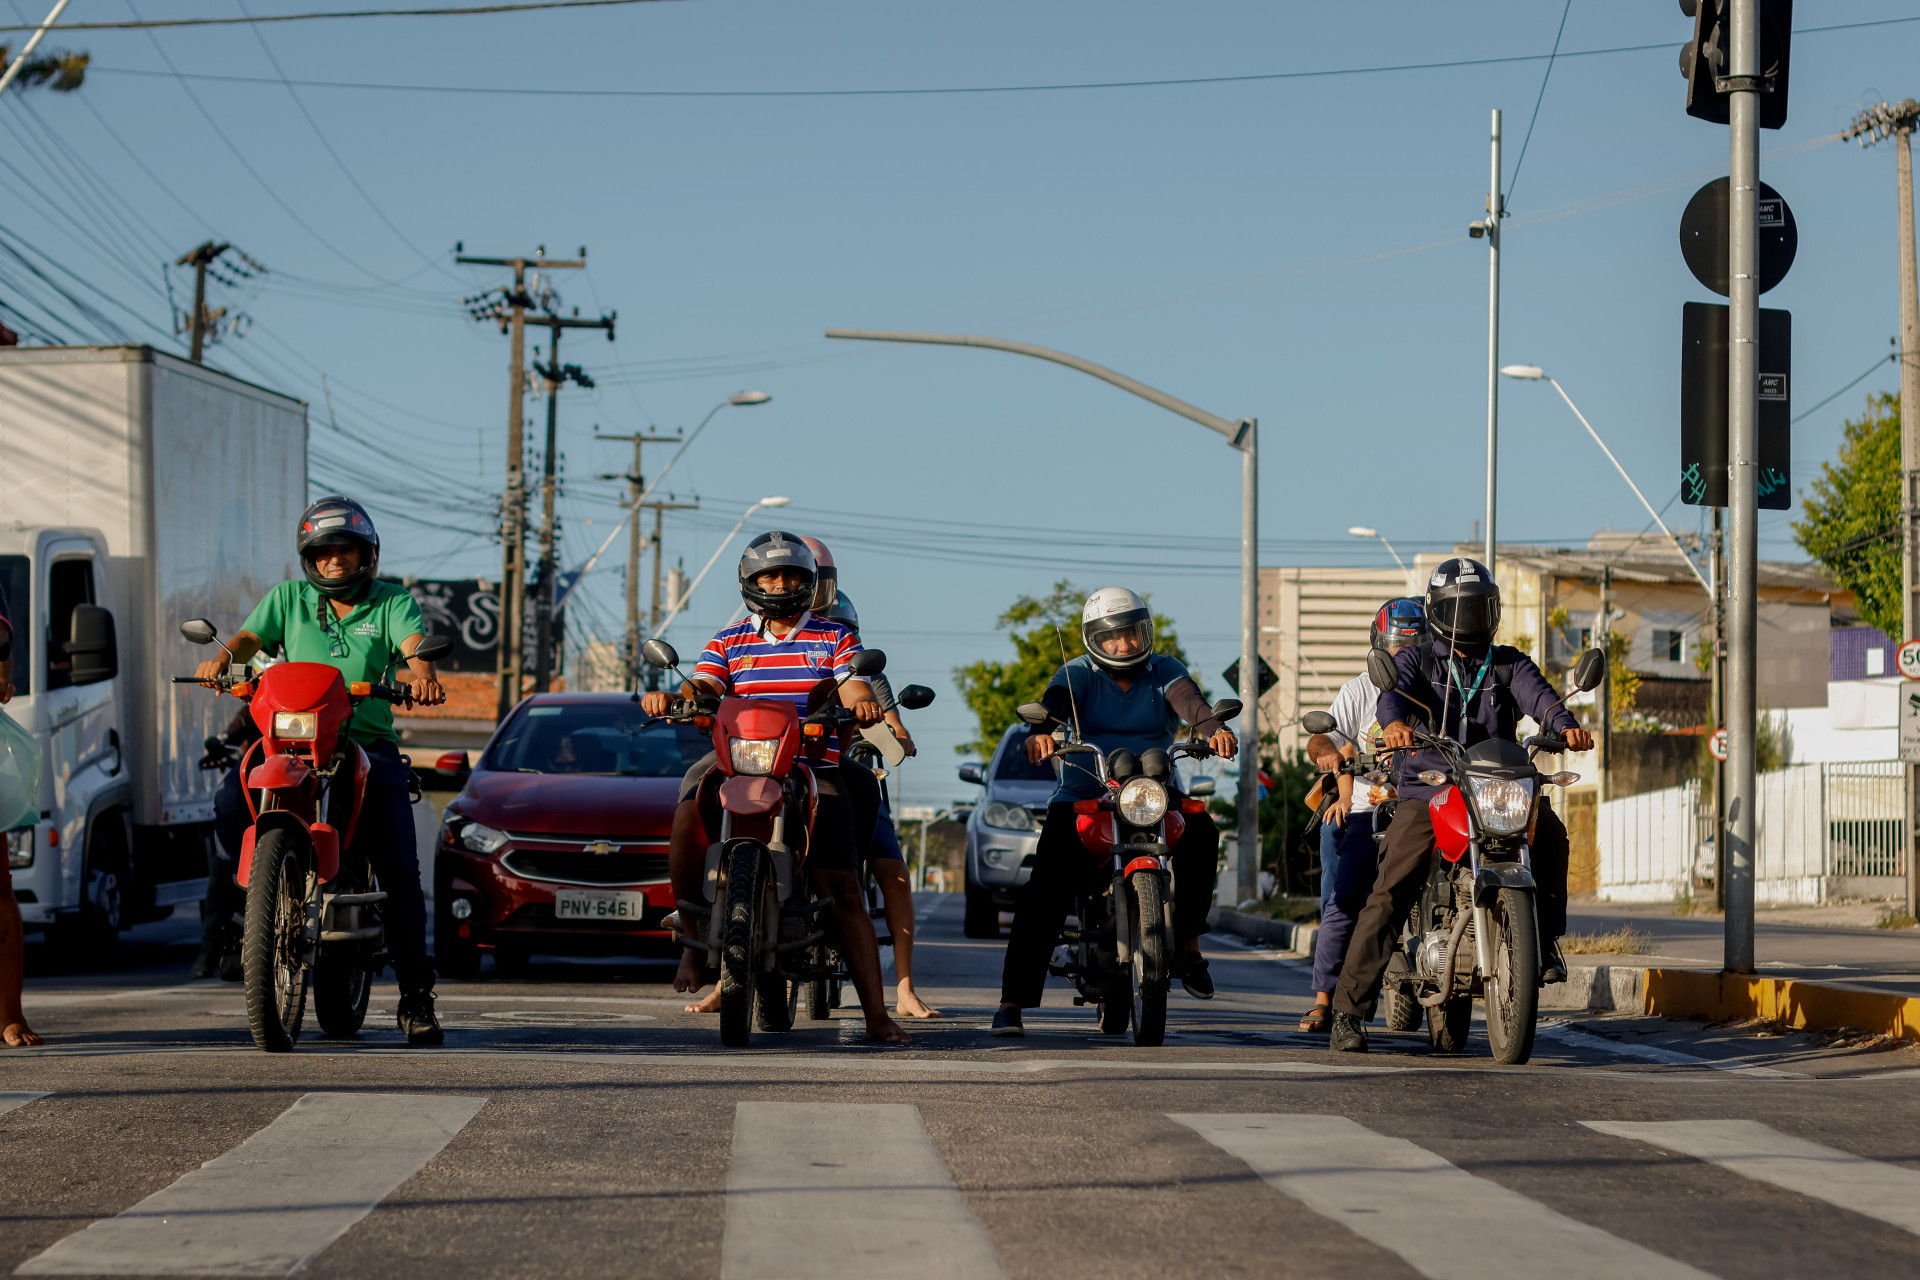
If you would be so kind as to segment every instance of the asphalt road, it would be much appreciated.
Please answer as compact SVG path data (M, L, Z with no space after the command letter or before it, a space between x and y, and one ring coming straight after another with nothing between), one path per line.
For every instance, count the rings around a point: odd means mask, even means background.
M1424 1037L1377 1034L1371 1056L1335 1056L1290 1026L1308 1001L1305 971L1268 953L1213 946L1218 1000L1177 1000L1165 1048L1105 1040L1056 984L1022 1042L988 1036L1001 947L960 937L960 902L952 896L922 900L922 993L952 1017L918 1026L911 1050L866 1047L854 1011L726 1052L710 1018L682 1013L661 963L536 964L524 980L444 984L445 1048L410 1052L391 1025L392 988L377 993L373 1025L354 1042L303 1039L294 1054L270 1057L249 1048L237 986L185 982L190 930L175 922L141 930L117 971L57 974L36 954L28 1008L48 1047L0 1053L0 1269L18 1274L188 1274L434 1277L956 1277L1308 1276L1807 1277L1920 1274L1920 1049L1821 1048L1806 1039L1627 1019L1551 1019L1529 1066L1430 1055Z

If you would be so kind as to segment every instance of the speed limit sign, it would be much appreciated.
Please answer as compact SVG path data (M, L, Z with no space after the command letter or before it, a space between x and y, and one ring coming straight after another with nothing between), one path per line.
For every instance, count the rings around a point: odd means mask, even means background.
M1728 758L1728 730L1724 727L1715 731L1711 736L1709 742L1710 752L1715 760L1722 763L1726 762Z
M1897 649L1896 663L1900 674L1910 680L1920 680L1920 640L1908 640Z

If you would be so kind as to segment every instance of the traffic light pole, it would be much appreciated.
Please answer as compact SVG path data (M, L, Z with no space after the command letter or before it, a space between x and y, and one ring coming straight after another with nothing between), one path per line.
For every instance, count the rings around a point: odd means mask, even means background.
M1491 171L1486 232L1489 248L1489 298L1487 396L1487 447L1484 562L1490 573L1496 569L1496 526L1498 449L1499 327L1501 225L1503 213L1501 146L1501 111L1495 108L1491 117Z
M1903 641L1920 637L1920 280L1916 276L1916 251L1910 137L1917 119L1910 99L1896 135L1901 313L1900 346L1901 386L1902 547L1903 551ZM1920 845L1915 836L1920 830L1916 806L1920 806L1920 764L1906 764L1907 853L1906 908L1909 917L1920 916Z
M1729 502L1731 521L1728 610L1729 668L1725 693L1728 718L1724 970L1750 974L1755 968L1754 919L1757 817L1757 546L1759 281L1758 276L1758 135L1761 106L1759 0L1730 0L1729 118L1730 140L1729 274L1730 340L1728 403Z

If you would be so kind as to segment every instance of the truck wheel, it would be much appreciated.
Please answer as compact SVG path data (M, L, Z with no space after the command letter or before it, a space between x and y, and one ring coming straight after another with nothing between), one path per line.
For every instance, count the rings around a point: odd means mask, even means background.
M963 923L963 936L972 939L997 939L1000 935L998 912L990 890L969 884L965 890L965 907Z
M305 847L277 827L259 834L255 847L249 882L243 952L245 1004L255 1045L268 1052L289 1052L300 1032L310 976L306 939L309 895L317 891L310 884Z
M86 969L108 967L119 948L119 934L124 924L128 866L125 832L119 812L113 811L95 820L82 870L82 891L78 911L62 916L49 937L64 966Z

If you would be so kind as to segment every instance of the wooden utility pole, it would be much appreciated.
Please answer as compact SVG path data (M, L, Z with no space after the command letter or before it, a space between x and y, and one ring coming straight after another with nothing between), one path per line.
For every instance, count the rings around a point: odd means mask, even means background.
M643 504L655 511L655 524L652 536L653 566L649 629L657 629L663 616L662 601L662 562L664 553L662 539L663 515L666 510L698 510L698 503L656 502ZM638 636L638 621L634 595L630 591L627 625L631 634ZM649 679L657 681L657 675L650 670ZM637 558L634 567L637 573Z
M640 672L638 630L639 563L646 541L637 504L645 491L642 467L642 449L644 444L682 442L685 435L664 436L640 433L622 436L598 434L597 430L594 439L608 441L630 441L634 448L632 470L624 475L619 473L601 474L597 479L625 479L628 483L628 506L633 509L630 514L629 545L629 563L626 578L626 610L621 652L623 669L629 688L637 687ZM658 529L654 538L657 546Z
M207 333L213 323L225 315L224 307L209 313L206 303L206 281L208 269L220 256L232 247L227 243L215 243L209 239L175 261L176 266L192 266L195 271L195 283L193 307L189 321L190 333L190 359L194 364L202 363Z
M524 314L531 301L526 292L527 268L584 268L584 249L579 260L546 260L543 246L533 257L487 258L458 255L457 263L511 268L515 274L512 289L490 290L465 300L474 319L494 320L510 338L510 391L506 455L506 482L502 505L503 574L500 591L496 718L503 719L522 695L525 566L524 399L525 395Z
M548 398L542 486L542 520L538 571L535 583L535 627L536 649L534 692L550 690L555 658L554 621L556 562L558 534L555 511L557 482L557 404L560 387L569 380L589 390L596 384L578 365L561 365L558 359L560 339L564 329L603 329L611 343L615 334L615 313L593 320L560 316L550 312L531 321L550 330L548 365L537 369L547 384Z

